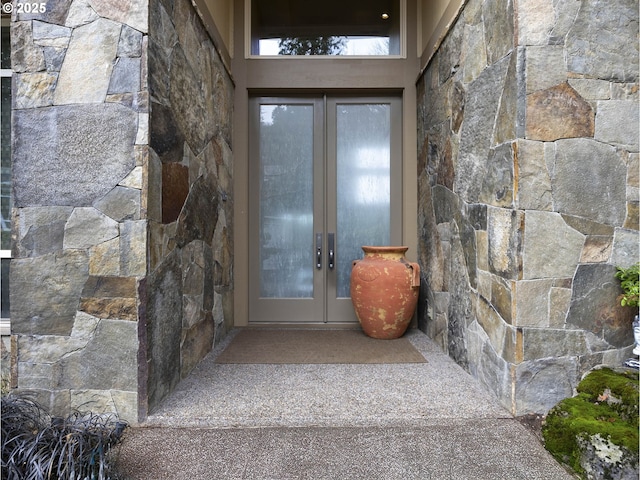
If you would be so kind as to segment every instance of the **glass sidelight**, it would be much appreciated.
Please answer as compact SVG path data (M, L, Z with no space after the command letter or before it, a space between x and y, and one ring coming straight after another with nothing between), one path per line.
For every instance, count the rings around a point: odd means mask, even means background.
M251 155L250 170L250 322L299 323L356 322L349 296L349 284L352 260L362 257L361 245L387 245L401 242L400 101L395 98L354 98L348 97L278 98L255 97L251 103L250 148Z

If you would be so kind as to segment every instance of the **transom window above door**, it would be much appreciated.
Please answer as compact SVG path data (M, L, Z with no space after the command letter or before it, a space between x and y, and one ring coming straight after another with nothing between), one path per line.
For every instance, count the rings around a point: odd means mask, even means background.
M404 0L350 0L346 2L341 0L246 0L251 2L251 48L250 55L255 56L401 56L401 13Z

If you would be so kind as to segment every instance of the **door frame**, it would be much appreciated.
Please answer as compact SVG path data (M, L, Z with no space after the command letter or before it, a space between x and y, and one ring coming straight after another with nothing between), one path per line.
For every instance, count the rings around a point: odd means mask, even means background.
M417 48L420 39L416 22L406 22L406 53L402 58L269 58L246 58L243 54L245 46L245 0L234 0L234 17L233 50L239 54L232 55L231 66L235 88L233 99L232 155L233 159L233 217L231 237L233 241L233 305L222 305L234 322L225 325L225 329L250 325L248 280L249 276L249 168L248 139L249 97L253 95L289 96L296 93L347 93L394 94L402 97L402 157L403 161L402 204L402 244L408 246L407 260L417 261L418 234L417 229L417 170L418 166L416 101L417 97L416 82L420 74ZM416 0L407 0L406 18L417 18L418 12ZM331 328L337 328L337 324L329 324Z

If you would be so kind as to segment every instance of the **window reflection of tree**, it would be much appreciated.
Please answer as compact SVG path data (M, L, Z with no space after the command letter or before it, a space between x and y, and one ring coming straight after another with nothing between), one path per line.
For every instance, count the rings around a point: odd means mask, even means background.
M320 36L318 37L286 37L279 39L279 55L341 55L344 51L346 47L346 37L334 36Z

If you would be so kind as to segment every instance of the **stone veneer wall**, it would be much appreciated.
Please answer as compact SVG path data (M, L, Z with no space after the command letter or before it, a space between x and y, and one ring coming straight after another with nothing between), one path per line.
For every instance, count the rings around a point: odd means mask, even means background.
M233 219L231 124L234 87L217 51L189 0L151 0L149 39L150 145L148 217L150 233L148 295L145 330L147 349L140 363L148 365L147 403L150 409L157 405L213 347L233 325L232 259Z
M614 278L615 265L628 266L638 261L638 12L636 0L558 2L551 0L470 0L466 5L418 81L419 173L419 255L424 277L419 315L419 326L458 362L495 393L512 414L544 413L563 397L571 396L582 374L598 363L617 365L632 353L631 309L618 307L619 282Z
M18 375L11 380L20 391L31 390L39 401L56 413L72 407L95 411L117 411L125 420L136 421L138 406L138 336L139 284L146 274L147 227L146 222L146 194L148 95L146 86L147 0L115 2L108 0L48 0L44 14L15 16L12 23L13 115L12 123L14 216L13 257L11 268L11 319Z
M14 237L11 285L12 353L17 370L11 381L21 391L29 390L55 413L71 407L95 411L115 411L126 420L137 422L175 386L221 337L232 322L232 230L226 225L232 214L230 124L233 85L189 0L48 0L45 13L15 17L12 24L12 59L14 72L13 141Z

